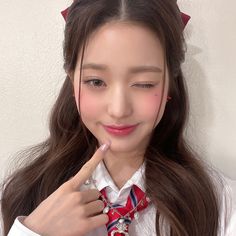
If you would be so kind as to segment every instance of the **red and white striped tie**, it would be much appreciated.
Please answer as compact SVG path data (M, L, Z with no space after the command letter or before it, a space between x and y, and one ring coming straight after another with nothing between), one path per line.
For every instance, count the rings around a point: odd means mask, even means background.
M148 206L149 200L144 193L138 186L134 185L132 187L125 206L121 206L123 205L108 203L113 207L106 213L109 217L109 221L106 225L108 234L108 236L120 236L129 235L128 233L128 229L131 222L134 217L135 213L137 216L137 212L142 210L146 208ZM107 201L108 201L106 193L105 188L100 191L106 200ZM120 214L120 215L115 211L112 209L116 209ZM105 206L106 209L107 205L107 204L104 200ZM137 207L133 212L132 210L137 206ZM124 216L126 217L121 217Z

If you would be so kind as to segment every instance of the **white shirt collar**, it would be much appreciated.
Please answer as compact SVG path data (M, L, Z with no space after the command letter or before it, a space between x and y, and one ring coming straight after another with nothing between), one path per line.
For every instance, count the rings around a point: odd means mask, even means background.
M145 166L145 162L143 162L143 163L139 168L132 176L124 185L119 191L118 187L115 184L113 180L107 170L105 166L103 161L101 161L96 168L92 175L93 180L94 180L99 191L103 189L105 187L109 187L114 191L120 195L119 192L120 193L124 190L132 187L134 184L138 186L141 190L145 192L144 174Z

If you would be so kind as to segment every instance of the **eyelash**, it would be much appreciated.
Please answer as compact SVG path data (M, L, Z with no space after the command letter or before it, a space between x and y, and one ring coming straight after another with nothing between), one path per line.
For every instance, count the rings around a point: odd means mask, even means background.
M88 84L88 85L96 88L100 88L103 86L95 85L95 81L96 82L102 83L101 82L104 84L104 82L102 80L98 79L89 79L91 80L87 80L83 81L83 84ZM137 87L146 89L150 89L156 86L154 85L156 84L149 84L151 83L147 84L149 83L145 84L135 84Z
M98 79L89 79L91 80L87 80L83 81L83 84L88 84L89 86L96 87L100 87L102 86L98 86L94 85L94 82L102 82L104 85L104 82Z

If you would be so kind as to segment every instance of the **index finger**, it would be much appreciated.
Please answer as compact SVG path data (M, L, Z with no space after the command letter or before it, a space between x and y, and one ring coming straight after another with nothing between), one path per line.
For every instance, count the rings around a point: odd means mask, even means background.
M91 176L93 172L96 168L99 163L104 159L106 151L107 151L110 145L110 142L109 144L105 143L99 147L95 153L91 158L90 160L85 163L79 171L70 181L72 183L73 187L77 189L78 188Z

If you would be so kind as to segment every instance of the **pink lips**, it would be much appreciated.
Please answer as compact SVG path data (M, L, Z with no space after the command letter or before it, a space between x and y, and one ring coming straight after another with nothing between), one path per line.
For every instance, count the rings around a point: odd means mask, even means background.
M110 125L112 126L106 126L104 125L105 130L109 133L116 136L123 136L128 135L134 131L138 125L120 126Z

